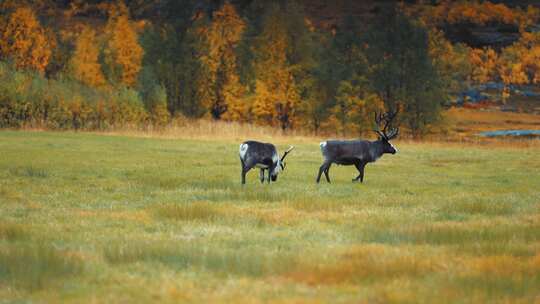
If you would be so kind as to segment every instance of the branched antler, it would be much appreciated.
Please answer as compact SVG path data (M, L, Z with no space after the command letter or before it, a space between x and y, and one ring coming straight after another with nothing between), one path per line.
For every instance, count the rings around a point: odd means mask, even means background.
M397 136L399 132L399 128L394 128L389 131L389 133L387 133L387 129L388 127L395 118L397 115L399 111L399 107L397 107L395 111L390 111L383 113L379 113L375 112L375 122L377 126L377 130L373 130L378 133L381 137L387 140L393 139ZM381 131L380 127L381 128L381 124L385 124L384 125Z

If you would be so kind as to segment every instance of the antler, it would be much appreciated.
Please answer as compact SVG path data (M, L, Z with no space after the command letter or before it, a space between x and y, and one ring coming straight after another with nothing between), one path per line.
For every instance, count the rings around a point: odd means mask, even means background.
M284 153L282 157L281 158L281 162L283 162L283 161L289 152L290 153L294 148L294 146L290 146Z
M389 134L386 135L387 140L390 140L396 137L399 133L399 129L398 128L395 128L391 129Z
M386 113L378 113L375 111L374 113L376 126L377 128L378 129L374 130L379 136L383 138L385 137L384 132L385 131L381 132L380 128L381 124L384 120L386 115L384 114Z
M390 133L387 133L387 129L388 127L397 115L399 111L399 106L398 106L395 111L390 111L383 113L379 113L375 112L375 121L377 126L377 130L373 130L376 132L383 138L387 140L394 138L398 135L399 130L398 128L394 128L390 130ZM380 127L380 126L384 121L384 126L381 132Z

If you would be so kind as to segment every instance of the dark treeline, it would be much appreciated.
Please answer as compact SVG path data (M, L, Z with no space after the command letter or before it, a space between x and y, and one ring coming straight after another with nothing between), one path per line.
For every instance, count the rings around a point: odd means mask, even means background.
M441 107L448 102L452 93L473 82L476 71L468 65L471 50L465 46L449 43L435 26L426 21L425 14L395 3L373 4L366 14L353 14L354 9L346 10L347 1L340 1L344 12L337 23L327 24L307 13L306 1L171 1L150 1L136 0L123 2L34 0L30 1L6 1L1 4L0 87L0 127L36 126L41 127L99 129L123 126L166 126L174 117L206 118L270 125L286 130L294 128L317 132L329 131L351 136L368 133L372 128L374 111L400 108L399 125L415 136L423 134L439 119Z
M151 40L146 45L157 46L145 65L155 67L160 82L165 84L169 99L168 107L171 112L192 116L209 114L214 118L270 124L284 128L304 127L316 132L322 129L331 129L343 134L355 135L372 129L372 111L403 105L402 121L417 134L438 118L438 109L445 100L442 85L428 52L428 33L426 28L403 14L396 5L381 5L377 14L366 20L347 15L340 24L327 28L316 27L308 18L305 9L298 1L237 1L231 10L226 10L227 2L209 4L204 11L196 6L191 7L196 13L183 13L183 21L175 24L171 22L156 25L144 34ZM223 29L237 32L237 39L222 34Z

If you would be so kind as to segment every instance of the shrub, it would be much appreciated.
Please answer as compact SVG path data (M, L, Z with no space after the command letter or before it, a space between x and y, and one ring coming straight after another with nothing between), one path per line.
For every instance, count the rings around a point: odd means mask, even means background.
M17 70L7 63L0 61L0 127L18 128L23 127L45 127L53 129L105 129L111 127L137 127L146 122L149 116L143 105L142 99L137 91L125 87L115 88L93 88L72 79L65 78L55 79L48 79L35 72ZM152 118L160 124L167 124L169 117L166 108L166 96L159 88L152 96L156 105L153 109Z

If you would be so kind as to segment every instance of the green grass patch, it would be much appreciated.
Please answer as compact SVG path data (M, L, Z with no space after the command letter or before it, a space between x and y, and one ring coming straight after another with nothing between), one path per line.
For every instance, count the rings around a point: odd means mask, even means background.
M69 252L55 249L52 245L44 243L37 244L32 244L0 246L0 280L13 286L32 290L44 288L50 283L72 276L82 274L84 267L82 260Z
M483 199L479 198L473 199L468 198L461 201L453 202L449 202L441 207L441 211L449 215L449 216L456 215L490 215L494 216L499 215L508 215L514 212L514 211L518 206L515 205L508 201L496 201Z
M290 269L295 263L297 255L275 252L262 252L258 250L251 250L239 251L234 249L215 246L209 247L205 244L195 243L184 244L180 243L174 244L152 241L133 242L117 245L107 246L104 250L104 257L111 265L120 265L140 262L151 263L162 263L178 271L184 271L188 269L196 271L210 271L220 275L236 275L257 277L265 275L276 275Z
M540 225L536 224L514 224L502 223L491 225L487 225L467 224L447 222L448 223L436 224L420 225L416 227L392 228L385 230L374 230L370 231L366 234L365 241L380 243L401 244L428 244L437 245L460 244L474 244L480 242L507 242L511 240L518 240L522 242L540 242Z
M141 138L67 132L23 132L1 131L0 139L0 302L149 302L172 303L240 302L425 303L490 303L519 301L528 303L538 295L540 266L540 204L538 148L461 146L456 144L409 143L395 142L400 153L385 156L367 167L364 183L350 182L357 174L355 167L333 166L330 172L332 183L314 183L322 159L317 141L276 138L280 152L292 143L296 148L288 157L287 167L275 184L260 184L257 170L249 171L246 185L241 186L238 144L243 140L196 140Z
M0 240L15 241L20 240L24 240L29 238L29 234L27 229L23 226L19 224L12 223L6 222L0 222Z
M20 177L41 178L45 178L49 177L49 173L46 169L33 166L25 166L21 167L11 168L9 171L11 175Z

